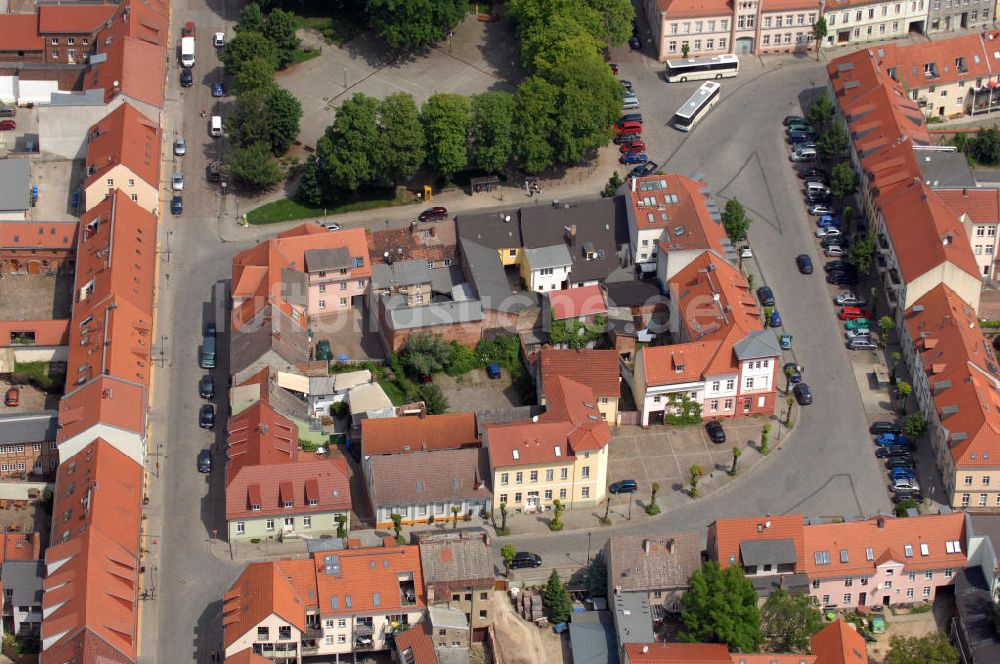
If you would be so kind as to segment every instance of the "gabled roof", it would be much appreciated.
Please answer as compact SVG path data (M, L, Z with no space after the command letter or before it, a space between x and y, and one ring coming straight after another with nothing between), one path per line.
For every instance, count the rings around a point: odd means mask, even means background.
M716 209L715 216L708 206L710 199L705 184L674 173L652 175L630 179L626 185L626 199L630 214L639 230L660 230L664 235L659 247L666 251L691 250L714 250L723 256L733 251Z
M428 415L417 417L383 418L365 419L361 421L362 444L365 455L393 454L424 450L441 450L480 445L475 413L448 413L437 415Z
M319 602L319 610L322 615L381 614L399 613L403 611L419 611L427 606L418 546L414 545L393 546L353 549L314 556ZM400 576L412 580L413 587L405 589L412 593L412 599L405 597Z
M89 428L99 424L129 432L141 437L145 436L146 406L146 389L144 385L106 376L100 376L64 396L60 402L60 429L56 441L61 443L83 432Z
M281 562L250 563L224 596L223 614L224 642L227 647L251 631L264 619L273 614L301 631L305 631L305 603L288 580L281 567Z
M115 11L116 5L112 4L98 4L90 5L81 4L77 5L38 5L38 33L43 34L85 34L94 32L99 26L107 21Z
M577 349L556 349L546 345L541 350L539 356L539 364L543 387L557 376L562 376L590 388L597 397L619 397L621 393L618 352L613 350Z
M974 309L943 283L928 292L906 311L905 318L909 338L925 372L936 411L946 433L949 450L957 467L994 465L1000 456L1000 369L994 355L992 346L982 333Z
M709 550L714 552L717 557L717 561L722 569L735 565L742 566L741 545L745 542L762 541L791 540L794 544L797 558L796 571L801 571L804 552L804 542L803 533L804 523L801 515L779 516L720 519L709 526Z
M394 641L401 660L410 664L438 664L435 648L429 632L431 628L429 619L425 619L411 628L395 636Z
M987 77L995 71L1000 60L987 53L987 46L981 33L955 35L918 46L890 43L871 49L880 69L887 73L892 70L896 80L909 89L963 82L971 82L978 78ZM957 63L960 59L965 68L959 68ZM935 75L927 75L929 68ZM833 10L829 5L827 11Z
M226 664L268 664L273 661L255 653L252 648L247 648L234 654L225 657Z
M429 586L435 587L435 601L448 601L452 587L479 587L485 585L492 586L495 574L490 549L482 537L463 537L438 538L430 537L421 539L419 544L421 565L425 583Z
M609 586L620 587L624 591L652 591L687 588L689 580L693 572L700 569L702 564L701 555L705 535L691 532L681 532L660 536L615 536L610 538L607 545L607 570Z
M89 59L84 78L84 90L103 88L105 102L109 102L120 94L162 109L164 98L163 86L168 40L168 5L162 0L124 0L116 9L114 14L97 33L93 42L96 48Z
M657 5L660 11L667 13L669 18L706 17L716 16L725 17L732 16L732 0L657 0Z
M730 654L726 645L722 644L663 642L653 643L628 643L622 644L630 664L731 664Z
M607 314L607 302L601 286L595 284L590 286L552 291L547 293L554 320L557 320Z
M810 648L816 657L815 664L868 664L868 659L865 641L857 631L850 625L839 619L831 623L815 634L810 639Z
M76 247L78 222L74 221L56 222L21 221L4 221L0 226L0 249L42 249L71 251Z
M103 180L109 170L122 164L150 186L159 188L160 143L162 138L159 126L128 103L123 103L88 130L88 141L86 162L88 175L84 187Z
M45 46L44 38L38 33L37 18L34 14L21 14L5 13L0 15L0 49L7 52L16 51L43 51Z
M720 351L721 345L720 341L705 341L641 348L647 386L689 382L700 380L705 376L710 363ZM734 366L733 373L737 372Z
M489 473L487 451L478 447L457 449L444 449L433 451L418 451L407 454L384 454L367 457L364 462L366 475L374 507L434 503L451 501L488 500L492 494L485 484Z
M385 263L387 251L391 260L400 260L421 259L425 261L442 261L456 256L457 236L455 221L451 218L437 222L414 222L407 228L387 229L368 233L369 255L372 264Z
M679 322L685 329L689 338L695 341L724 338L732 326L742 331L741 337L752 331L763 329L759 306L750 289L745 277L731 264L709 251L704 251L670 280L670 290L679 310L683 313Z
M228 477L230 481L244 467L260 465L273 465L296 462L299 456L298 441L298 427L292 422L275 411L268 402L262 400L240 413L229 418L227 425L227 436Z
M990 188L935 189L935 191L941 200L955 215L960 216L967 214L973 223L984 224L997 224L1000 220L1000 189Z

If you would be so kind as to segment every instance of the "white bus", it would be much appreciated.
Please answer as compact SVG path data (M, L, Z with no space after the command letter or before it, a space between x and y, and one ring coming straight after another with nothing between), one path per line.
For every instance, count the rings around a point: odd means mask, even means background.
M739 69L739 61L736 55L726 54L717 56L702 57L679 60L668 60L666 64L666 71L665 76L667 81L673 83L709 79L717 79L737 76Z
M709 81L703 84L674 115L672 122L676 129L683 131L690 131L696 123L700 121L718 102L720 98L721 84Z

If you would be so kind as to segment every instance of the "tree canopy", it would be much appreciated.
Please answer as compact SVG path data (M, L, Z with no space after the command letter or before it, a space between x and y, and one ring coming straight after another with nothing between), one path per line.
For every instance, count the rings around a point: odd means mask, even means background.
M226 154L224 164L227 171L238 183L249 190L256 192L265 191L271 188L283 179L284 174L271 155L270 145L263 140L245 147L233 147Z
M553 569L543 589L542 600L543 607L549 614L550 622L555 624L568 622L573 609L571 599L556 570Z
M400 355L404 367L418 375L428 375L442 371L448 366L453 350L452 345L441 337L428 332L414 332L408 336Z
M513 94L500 91L492 91L473 96L471 102L470 135L474 162L477 167L488 172L497 173L502 172L508 164L513 148L513 129L515 102Z
M530 173L537 173L554 164L555 154L554 148L549 139L556 126L555 114L558 92L557 87L540 77L534 76L523 81L515 94L514 126L514 152L515 158L521 168Z
M413 176L424 162L426 155L426 137L420 122L419 109L410 93L400 92L387 96L378 107L378 134L375 146L374 157L376 178L387 183L395 183L407 180Z
M467 0L366 0L370 25L393 49L410 49L429 46L443 39L461 20L469 6Z
M316 153L320 167L328 184L335 189L352 191L375 178L375 167L371 157L375 153L378 137L376 123L379 100L359 92L339 107L333 123L317 142Z
M219 56L228 74L239 77L243 64L253 59L260 59L270 64L272 72L277 69L279 62L279 55L278 50L274 43L259 31L239 31L233 39L229 40Z
M686 642L721 643L741 652L758 652L764 639L761 627L761 615L757 605L757 595L750 581L745 577L741 568L737 566L731 566L722 571L716 561L709 561L691 576L688 592L684 595L681 619L683 626L681 637Z
M421 115L423 121L428 149L428 161L435 170L445 176L449 176L465 168L468 164L468 133L470 106L469 99L458 94L446 93L439 93L431 96L423 105Z
M957 664L959 660L958 652L952 645L947 635L942 632L934 632L924 637L909 637L893 636L890 640L890 650L885 660L886 664Z
M724 209L722 216L723 225L729 238L734 241L741 241L746 239L751 220L740 202L735 197L728 200Z
M823 629L823 622L821 613L808 594L791 595L782 588L778 588L767 600L761 610L761 619L764 632L773 643L776 652L808 652L810 636Z

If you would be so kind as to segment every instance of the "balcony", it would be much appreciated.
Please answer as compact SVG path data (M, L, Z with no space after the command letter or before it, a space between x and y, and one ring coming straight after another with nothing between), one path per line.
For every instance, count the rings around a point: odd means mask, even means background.
M319 625L307 625L304 634L304 638L311 639L318 639L323 637L323 628Z
M415 586L413 581L400 581L399 585L401 601L401 606L415 606L416 604Z
M300 650L302 655L308 655L317 654L319 649L318 643L314 639L309 641L303 641L302 645Z

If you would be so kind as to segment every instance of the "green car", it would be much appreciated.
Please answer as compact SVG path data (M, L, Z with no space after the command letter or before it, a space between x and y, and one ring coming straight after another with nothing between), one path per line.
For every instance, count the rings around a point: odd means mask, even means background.
M870 329L871 327L869 320L865 318L859 318L847 321L844 326L846 330L855 330L865 328Z
M321 361L328 361L332 359L332 355L329 341L324 339L325 340L319 340L316 347L316 360Z
M787 135L795 131L812 131L812 127L807 124L803 124L796 123L787 126L785 130Z

